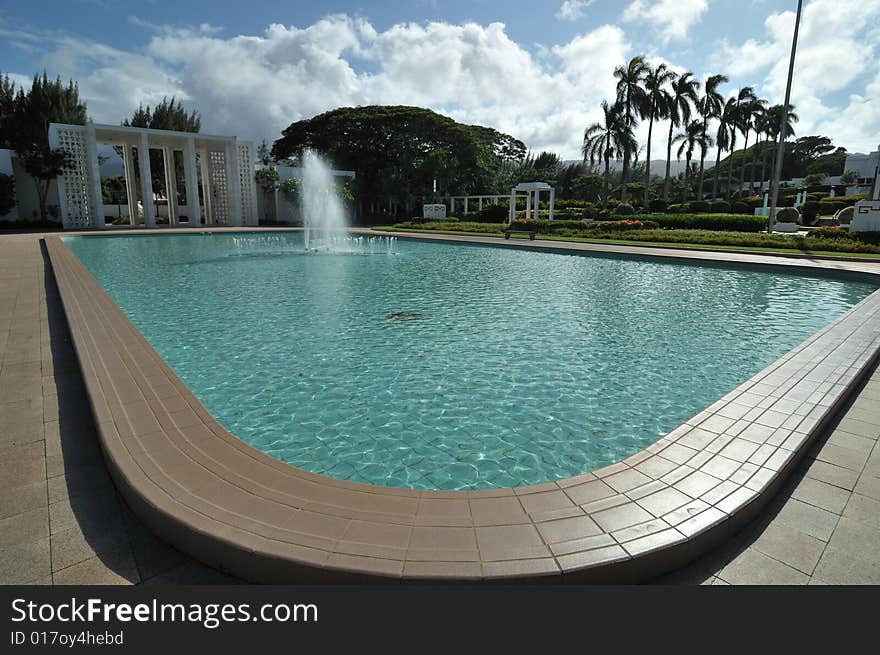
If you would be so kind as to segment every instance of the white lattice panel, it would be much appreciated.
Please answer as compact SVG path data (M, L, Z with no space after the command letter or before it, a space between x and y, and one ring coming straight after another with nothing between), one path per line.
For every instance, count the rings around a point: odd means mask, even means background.
M91 191L92 185L85 130L84 128L62 128L57 131L57 146L68 153L68 159L62 175L59 179L59 193L64 195L61 203L63 208L62 219L65 228L84 228L92 226L96 212Z
M210 163L212 195L211 207L215 224L225 225L229 224L229 208L228 199L229 195L227 175L226 158L224 151L212 151L209 153Z
M241 210L244 225L255 225L258 223L256 213L256 202L254 172L251 144L246 142L237 143L238 153L239 174L241 194Z

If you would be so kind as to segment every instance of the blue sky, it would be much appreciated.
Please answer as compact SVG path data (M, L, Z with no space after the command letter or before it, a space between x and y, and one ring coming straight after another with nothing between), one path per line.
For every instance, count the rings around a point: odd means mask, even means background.
M555 0L549 2L428 0L408 2L285 2L268 0L193 2L146 0L135 4L118 0L67 0L42 3L0 0L0 68L22 81L39 69L76 78L95 121L117 123L142 102L152 104L172 94L202 111L204 131L273 140L288 123L340 105L383 103L424 105L464 121L490 125L523 139L533 150L552 149L566 158L576 158L585 125L597 119L599 102L613 93L613 66L636 54L646 54L652 62L664 61L677 70L691 69L701 78L716 72L728 73L731 83L722 89L730 95L747 83L775 103L782 99L795 2L774 0ZM824 133L852 151L872 151L880 140L880 0L806 0L793 101L801 117L798 134ZM662 128L655 133L653 157L662 156L665 145Z

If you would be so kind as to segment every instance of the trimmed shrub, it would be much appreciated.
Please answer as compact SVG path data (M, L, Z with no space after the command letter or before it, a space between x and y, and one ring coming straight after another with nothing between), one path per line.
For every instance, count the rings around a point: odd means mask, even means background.
M809 200L799 207L804 225L811 225L819 215L820 209L820 202Z
M851 239L852 236L848 229L837 227L825 227L811 231L809 236L814 238L829 239L833 239L837 240L842 239Z
M591 205L588 205L583 208L581 215L583 219L592 220L596 219L599 213L595 206Z
M843 202L832 200L824 200L819 203L820 208L819 213L820 216L832 216L847 206Z
M854 206L849 206L837 212L835 216L839 223L849 225L852 221L854 213Z
M703 200L695 200L688 203L688 211L692 213L706 213L710 212L710 202Z
M845 206L852 206L858 201L866 199L866 194L854 194L849 196L839 195L832 197L827 195L820 200L823 202L832 202L841 203Z
M632 205L628 203L620 203L615 209L615 213L619 215L634 215L635 211Z
M667 201L660 199L651 199L648 204L648 210L651 212L655 212L662 213L667 211L668 204Z
M757 208L763 206L763 196L759 195L754 195L752 196L748 196L742 199L742 200L753 208Z
M711 213L730 213L731 209L731 206L729 202L722 200L717 200L712 202L711 201L710 210Z
M753 208L746 203L741 201L736 201L738 202L734 202L731 209L732 213L740 215L753 215Z
M672 214L680 214L685 213L686 207L682 204L675 203L677 204L671 204L667 206L666 212Z
M484 207L477 215L481 223L483 220L490 219L494 222L508 218L509 214L509 206L500 204L496 205L489 205Z
M776 221L782 223L799 223L800 215L797 209L793 207L783 207L776 212Z

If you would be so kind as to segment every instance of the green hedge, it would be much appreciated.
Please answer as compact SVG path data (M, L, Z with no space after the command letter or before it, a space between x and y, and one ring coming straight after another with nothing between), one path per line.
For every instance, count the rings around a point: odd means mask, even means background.
M627 203L621 203L615 208L615 213L619 215L633 215L635 212L634 208L631 204Z
M844 202L833 200L823 200L819 202L819 216L832 216L847 206Z
M731 213L739 215L754 215L753 208L746 203L741 201L737 201L733 203L731 209Z
M731 212L731 206L729 202L722 200L711 201L710 209L711 213L722 213L726 214Z
M792 207L781 207L776 214L776 221L784 223L798 223L800 218L800 214L796 208Z
M798 251L808 250L813 251L850 252L876 254L880 255L880 237L877 242L871 243L874 234L858 233L858 237L851 235L847 238L841 237L831 239L814 236L768 234L750 234L697 230L677 230L673 232L666 230L649 230L645 229L627 233L625 240L644 242L677 243L700 245L712 245L732 247L759 247ZM590 238L615 238L610 233L593 232Z
M758 216L741 214L665 214L667 215L644 217L657 222L661 228L670 229L689 229L712 230L736 232L758 232L766 228L766 218ZM633 218L640 218L638 215Z
M578 221L548 221L531 219L527 220L520 219L513 221L511 225L512 229L534 231L540 234L579 233L621 231L648 229L657 229L659 226L657 221L646 218L635 220L596 221L592 222Z

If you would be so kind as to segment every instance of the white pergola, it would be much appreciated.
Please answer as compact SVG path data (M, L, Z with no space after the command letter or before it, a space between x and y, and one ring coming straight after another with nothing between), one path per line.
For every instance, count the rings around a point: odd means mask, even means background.
M540 195L541 191L549 191L549 220L552 221L554 217L555 189L545 182L528 182L519 184L511 190L509 218L508 225L515 219L516 203L518 194L523 193L526 195L526 218L532 211L532 200L534 195L534 219L538 221L539 213Z
M131 227L137 227L139 221L138 190L140 194L145 227L156 227L157 214L153 189L149 150L161 150L167 191L169 224L180 225L180 208L177 202L177 178L175 174L174 153L178 151L182 153L187 202L186 213L190 225L213 225L258 225L258 218L254 176L254 148L251 142L239 141L234 137L90 123L86 125L49 124L49 142L51 149L61 148L69 154L69 160L58 182L60 213L64 229L103 228L105 224L97 143L121 146ZM134 163L136 149L141 184L137 184ZM200 180L202 187L202 197L198 194Z
M489 195L483 194L485 195L473 195L449 196L450 206L450 214L454 214L455 208L456 200L462 200L464 209L463 211L465 215L468 214L468 209L469 201L473 200L477 200L478 204L478 211L482 211L484 200L491 201L492 204L497 205L499 200L508 198L506 195L493 194Z

